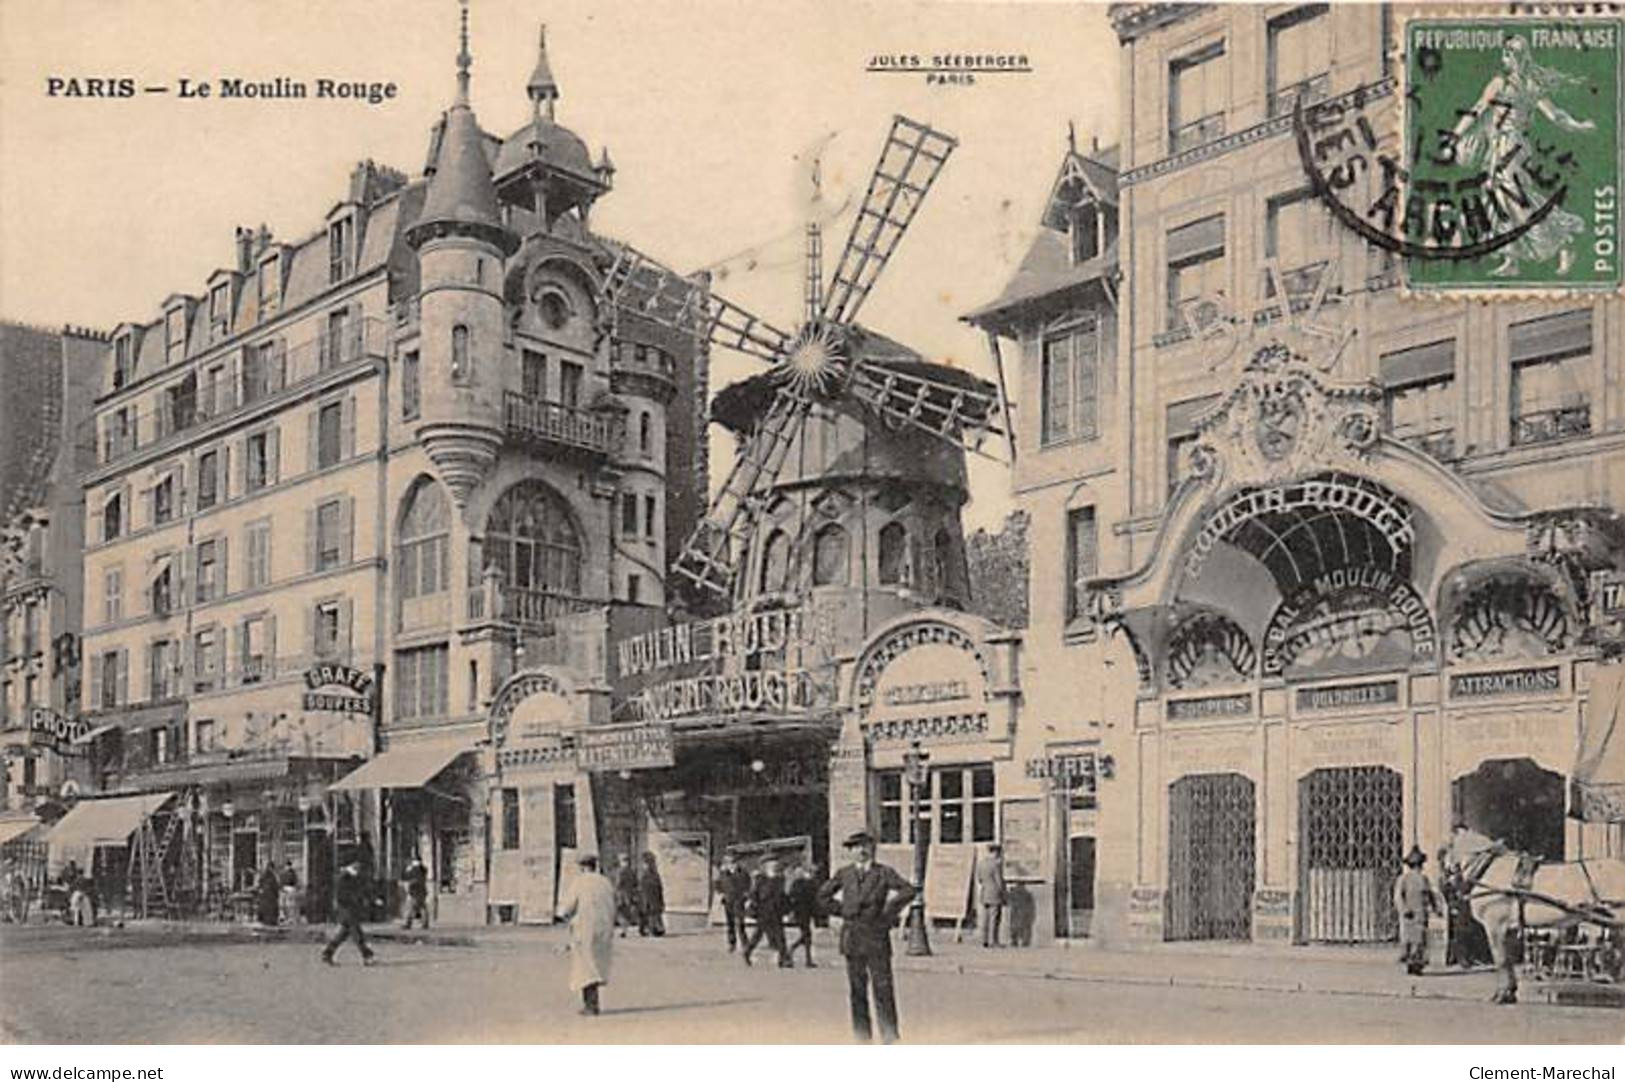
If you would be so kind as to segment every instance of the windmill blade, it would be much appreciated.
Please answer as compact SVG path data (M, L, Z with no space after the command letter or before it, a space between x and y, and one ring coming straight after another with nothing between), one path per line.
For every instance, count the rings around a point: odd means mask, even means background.
M855 321L859 308L911 223L922 202L958 140L898 114L892 126L835 271L822 313L824 320L843 325Z
M614 243L615 260L604 278L600 291L600 303L613 304L622 310L667 327L708 340L713 346L737 350L770 362L778 362L788 345L789 335L711 290L708 285L673 271L626 244Z
M808 411L810 400L790 385L781 387L763 420L738 455L722 487L674 563L675 572L702 588L728 598L738 566L745 552L761 504L782 470L789 448Z
M893 426L909 426L989 459L1003 461L982 448L988 436L1004 434L1004 420L996 390L958 384L915 372L859 361L852 374L851 392Z

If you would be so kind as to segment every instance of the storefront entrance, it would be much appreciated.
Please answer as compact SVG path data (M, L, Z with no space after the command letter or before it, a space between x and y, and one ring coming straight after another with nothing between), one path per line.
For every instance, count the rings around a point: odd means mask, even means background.
M1249 939L1251 932L1251 911L1255 874L1255 788L1252 781L1237 773L1183 776L1170 785L1168 910L1166 940Z
M1317 769L1300 779L1298 787L1301 936L1304 941L1341 943L1380 942L1393 939L1397 930L1391 890L1400 868L1403 827L1403 785L1400 773L1380 765Z
M1485 760L1474 772L1456 778L1452 785L1452 810L1454 821L1463 822L1472 830L1502 842L1513 849L1533 854L1548 862L1565 860L1564 785L1562 775L1542 768L1528 758Z

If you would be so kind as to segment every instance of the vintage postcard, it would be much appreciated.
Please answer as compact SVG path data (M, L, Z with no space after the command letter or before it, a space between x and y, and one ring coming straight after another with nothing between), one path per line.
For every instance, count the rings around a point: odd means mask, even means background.
M1625 316L1619 267L1621 15L1589 5L915 3L523 0L286 3L0 2L0 1038L21 1067L31 1045L906 1044L1558 1044L1565 1072L1614 1069L1577 1051L1625 1035Z

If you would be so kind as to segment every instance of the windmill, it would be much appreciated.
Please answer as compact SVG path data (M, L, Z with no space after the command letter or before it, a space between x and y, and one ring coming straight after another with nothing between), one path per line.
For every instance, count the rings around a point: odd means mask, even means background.
M950 381L919 371L865 359L866 332L856 322L858 314L958 141L950 136L901 115L895 117L827 290L822 281L822 237L816 221L808 224L803 321L791 335L711 291L706 280L679 276L626 245L611 245L614 261L604 279L601 299L723 347L748 354L771 364L777 388L771 404L737 456L726 479L674 564L674 571L705 591L727 597L763 500L778 477L793 442L815 402L852 398L889 427L917 429L979 455L988 436L1002 433L999 397L979 380Z

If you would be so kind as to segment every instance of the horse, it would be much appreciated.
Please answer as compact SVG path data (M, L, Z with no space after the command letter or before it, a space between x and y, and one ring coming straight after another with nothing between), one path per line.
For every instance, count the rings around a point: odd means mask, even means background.
M1474 918L1485 927L1499 982L1491 1001L1501 1004L1516 1003L1518 987L1516 969L1525 929L1567 930L1585 922L1618 928L1618 914L1625 913L1625 860L1610 858L1568 862L1543 863L1540 858L1472 832L1462 832L1448 846L1449 859L1460 868Z

